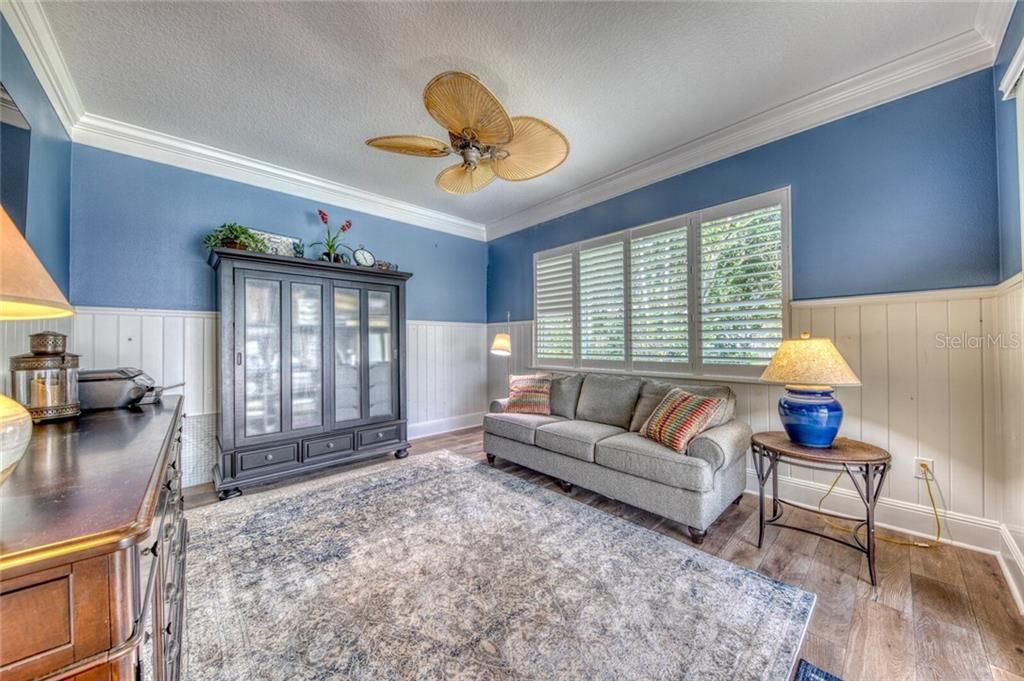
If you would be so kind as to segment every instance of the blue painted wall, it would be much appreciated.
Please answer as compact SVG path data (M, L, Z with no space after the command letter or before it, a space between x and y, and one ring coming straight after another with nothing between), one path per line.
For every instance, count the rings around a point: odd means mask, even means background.
M48 98L6 21L0 18L0 78L31 128L30 155L28 186L26 239L61 290L67 295L69 288L70 245L69 241L70 205L71 142Z
M987 69L734 156L490 242L488 257L488 320L502 322L508 309L515 320L532 319L532 253L543 250L789 185L792 189L792 266L794 299L805 299L994 284L1000 280L992 72Z
M1016 125L1016 100L1003 101L998 88L1008 66L1024 36L1024 3L1017 2L992 71L993 81L995 125L996 131L999 216L1000 262L1000 277L1004 280L1021 271L1021 226Z
M24 236L27 222L27 211L30 143L31 131L3 122L0 126L0 203L7 214Z
M379 258L397 263L401 269L415 273L408 286L408 319L477 322L485 320L486 244L257 187L77 144L73 145L71 301L76 305L86 305L198 310L215 310L213 275L200 239L223 222L238 222L250 227L298 237L309 243L320 239L323 227L316 215L316 208L326 209L335 225L348 218L355 224L346 236L349 244L363 244Z

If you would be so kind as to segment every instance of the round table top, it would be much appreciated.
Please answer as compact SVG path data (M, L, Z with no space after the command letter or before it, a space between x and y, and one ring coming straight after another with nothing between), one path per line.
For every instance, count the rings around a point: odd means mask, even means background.
M887 463L891 461L891 455L887 451L875 446L859 441L843 437L836 438L831 448L817 448L802 446L791 441L784 431L758 432L752 436L752 444L768 449L790 458L828 464L850 464Z

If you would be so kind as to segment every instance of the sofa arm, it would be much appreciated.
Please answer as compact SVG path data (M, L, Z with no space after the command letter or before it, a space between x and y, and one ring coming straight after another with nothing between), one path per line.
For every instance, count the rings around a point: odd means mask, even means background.
M711 428L701 433L690 441L687 448L687 454L707 461L714 471L728 466L736 460L745 456L750 444L752 430L749 425L741 421L733 419L725 424Z
M489 407L489 413L502 413L506 410L508 403L508 398L500 398L491 401Z

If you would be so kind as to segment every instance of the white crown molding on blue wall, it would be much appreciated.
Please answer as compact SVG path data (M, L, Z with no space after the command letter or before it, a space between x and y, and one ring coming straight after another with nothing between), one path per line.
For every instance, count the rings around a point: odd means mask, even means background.
M350 209L472 239L485 240L484 225L443 213L224 150L104 117L85 113L74 127L73 140L78 143L244 183L292 195L341 206Z
M126 123L86 113L43 10L35 0L7 0L0 6L55 108L75 142L346 207L432 229L477 239L494 239L601 202L713 162L991 66L1013 10L1014 2L982 2L977 12L974 29L719 130L573 190L485 225L209 146Z
M44 12L38 2L24 2L8 0L0 3L0 10L20 44L67 133L71 135L75 124L85 112L82 102Z

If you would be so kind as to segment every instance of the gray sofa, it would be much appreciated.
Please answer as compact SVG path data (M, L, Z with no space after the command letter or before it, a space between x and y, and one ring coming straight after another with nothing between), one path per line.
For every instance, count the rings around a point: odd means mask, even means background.
M729 504L738 502L745 487L746 468L745 457L751 434L750 426L733 418L736 397L727 386L674 384L635 377L583 373L567 375L552 375L551 416L504 413L507 398L493 401L484 421L484 449L492 466L496 456L559 479L566 491L574 484L686 525L694 542L702 542L709 527ZM671 388L682 387L692 393L725 398L727 404L705 431L692 440L683 455L639 435L639 429Z

